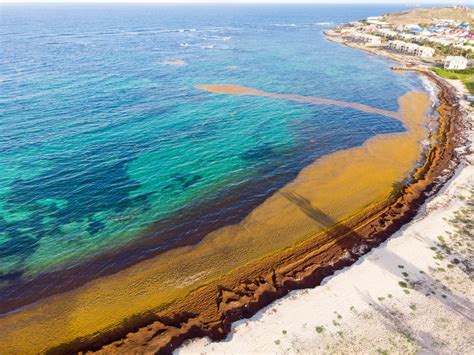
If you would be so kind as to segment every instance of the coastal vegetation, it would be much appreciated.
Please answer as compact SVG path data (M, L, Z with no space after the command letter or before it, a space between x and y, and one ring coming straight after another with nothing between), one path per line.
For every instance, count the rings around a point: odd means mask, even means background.
M473 47L467 45L458 47L454 45L443 45L434 43L430 43L427 39L424 42L425 45L429 45L434 48L439 55L446 56L463 56L469 59L473 59L474 57L474 51L471 49L467 49Z
M474 95L474 68L470 68L462 70L448 70L441 68L431 68L435 73L443 78L448 79L457 80L461 80L469 91L469 93Z
M435 253L442 256L438 260L448 259L447 269L451 269L458 268L469 277L470 281L474 281L474 267L473 263L474 245L473 233L474 229L474 188L471 187L467 197L463 196L458 196L459 200L465 203L463 207L454 213L453 218L449 219L448 223L453 227L453 231L446 232L448 238L439 237L436 244L440 250Z

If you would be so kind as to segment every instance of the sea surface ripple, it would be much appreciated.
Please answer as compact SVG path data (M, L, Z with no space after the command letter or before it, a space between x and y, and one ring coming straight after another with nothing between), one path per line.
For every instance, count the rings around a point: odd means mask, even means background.
M207 83L239 84L273 93L285 93L359 103L387 111L398 111L397 98L409 91L423 88L415 75L393 73L385 61L326 41L320 32L325 28L359 18L397 10L395 6L284 6L220 6L96 5L2 5L0 32L0 170L0 301L21 296L21 285L49 272L71 268L95 256L133 244L139 238L154 238L141 255L133 255L137 260L174 245L206 224L208 228L241 218L275 191L293 179L302 168L325 154L360 145L373 135L404 130L401 123L392 118L348 108L278 100L268 97L224 96L198 90L194 86ZM160 226L172 224L178 231L170 238L159 238L166 233Z

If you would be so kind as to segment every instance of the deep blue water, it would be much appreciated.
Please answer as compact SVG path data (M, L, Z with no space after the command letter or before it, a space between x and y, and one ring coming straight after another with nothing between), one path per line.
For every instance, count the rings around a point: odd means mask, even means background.
M289 93L358 102L389 110L398 110L397 99L407 91L422 88L417 76L393 74L385 60L326 41L321 33L323 29L353 20L407 8L399 6L194 6L148 5L2 5L0 28L1 48L0 89L0 285L7 286L85 261L92 255L106 251L138 238L154 238L152 251L157 252L166 244L160 245L161 221L178 229L168 246L200 229L200 222L210 226L223 216L212 213L213 206L224 212L229 224L297 175L303 167L324 154L359 145L373 135L403 130L401 124L393 119L344 108L311 105L259 97L223 96L197 90L194 85L209 83L228 83L244 85L276 93ZM162 64L174 60L186 61L180 66Z

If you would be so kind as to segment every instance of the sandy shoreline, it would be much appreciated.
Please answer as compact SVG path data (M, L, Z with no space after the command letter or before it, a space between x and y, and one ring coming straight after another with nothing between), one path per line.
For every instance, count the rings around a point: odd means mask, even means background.
M393 188L391 179L387 188L385 177L381 176L379 196L382 200L379 204L367 206L369 197L364 186L360 186L352 205L346 206L347 211L364 208L358 215L338 215L341 202L348 193L340 190L339 206L327 198L317 202L316 206L324 205L325 214L313 206L313 196L308 200L292 190L313 191L316 197L319 193L306 184L319 185L303 179L273 198L271 203L279 207L277 211L287 211L284 215L276 213L274 221L290 226L289 220L301 221L302 231L290 230L273 237L271 228L264 230L257 228L261 222L258 212L250 214L256 223L244 223L230 228L223 234L214 234L197 248L186 248L168 253L169 263L165 264L158 258L133 267L121 273L92 282L78 291L52 297L24 313L10 316L1 320L12 339L22 333L31 342L47 339L50 343L41 344L48 349L55 342L65 344L52 350L59 352L78 350L92 350L134 352L157 350L169 352L188 338L207 335L221 340L230 329L231 321L250 316L272 301L283 296L293 289L313 287L319 284L324 277L351 263L370 248L379 244L412 218L429 193L437 191L443 182L440 175L447 179L453 171L452 156L455 145L456 130L454 124L458 115L455 98L447 87L442 87L440 95L440 133L427 155L425 163L416 173L412 183L387 200ZM117 319L123 320L126 314L134 314L151 309L158 299L156 288L164 283L158 278L172 271L176 274L176 265L188 265L184 262L186 254L199 252L197 260L216 265L232 261L232 258L214 260L211 251L217 249L226 253L219 238L227 238L240 227L245 234L245 238L253 238L249 228L270 234L272 242L285 241L288 235L306 239L308 231L314 231L314 222L324 228L341 219L345 222L340 223L332 230L295 247L246 266L221 279L214 275L209 283L196 289L195 283L208 275L189 269L189 277L178 279L181 289L165 296L170 298L161 300L166 306L175 296L179 300L163 311L131 319L117 327ZM375 156L386 157L384 148L391 147L392 155L387 167L397 160L402 166L401 171L382 170L392 177L404 176L412 167L421 151L411 144L409 151L398 151L400 140L407 134L381 135L362 147L360 158L368 157L367 148ZM329 170L334 160L316 164L316 168L308 166L307 172L324 171L330 176L346 167L355 150L336 153L338 158L343 158L338 170ZM407 112L419 115L428 100L416 97L402 102ZM408 135L418 132L409 140L417 143L425 131L407 121ZM99 295L111 301L110 308L105 310L97 300ZM107 321L109 329L90 328ZM26 323L33 320L26 331L17 325ZM186 299L179 299L179 295L195 290ZM347 181L355 181L351 171L346 174ZM242 248L250 245L243 239ZM409 152L409 161L403 156ZM122 295L117 290L125 290Z
M189 341L175 353L181 354L202 353L348 353L402 353L423 351L449 353L472 353L474 333L474 296L472 260L474 256L472 233L472 219L474 200L474 171L472 151L473 130L467 130L467 145L458 150L465 153L454 177L420 210L415 219L393 235L388 241L361 258L353 265L324 280L320 287L294 292L284 298L268 306L250 319L236 322L225 341L214 343L207 338ZM474 116L467 102L461 102L467 127L472 127ZM450 81L460 98L463 94L463 87L460 82Z
M385 243L360 259L357 263L326 279L321 286L311 289L296 291L262 310L249 320L235 322L226 341L214 343L206 339L193 340L185 344L175 354L272 353L276 354L311 353L414 353L422 351L433 353L474 353L474 295L472 261L474 256L472 235L459 233L456 222L459 211L468 211L468 218L472 218L474 199L474 166L465 161L445 188L422 209L415 220L396 233Z

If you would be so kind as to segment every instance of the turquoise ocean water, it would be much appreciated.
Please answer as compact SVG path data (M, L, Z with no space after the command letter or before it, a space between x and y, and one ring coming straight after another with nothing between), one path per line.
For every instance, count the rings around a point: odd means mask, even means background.
M236 6L70 5L2 5L0 29L1 52L0 83L0 302L21 299L24 293L50 287L47 282L27 288L46 275L87 263L92 258L124 248L133 248L125 260L109 258L86 273L93 277L112 270L115 264L129 265L179 243L192 243L216 227L236 222L277 189L292 180L302 168L322 155L361 144L374 135L403 130L401 124L393 119L345 108L311 105L259 97L223 96L197 90L194 85L210 83L240 84L276 93L289 93L358 102L389 110L398 110L397 98L408 91L422 89L422 82L414 75L400 75L391 71L385 60L326 41L321 32L326 28L356 19L406 8L393 6ZM182 60L186 65L166 65L162 62ZM75 280L56 279L57 287Z

